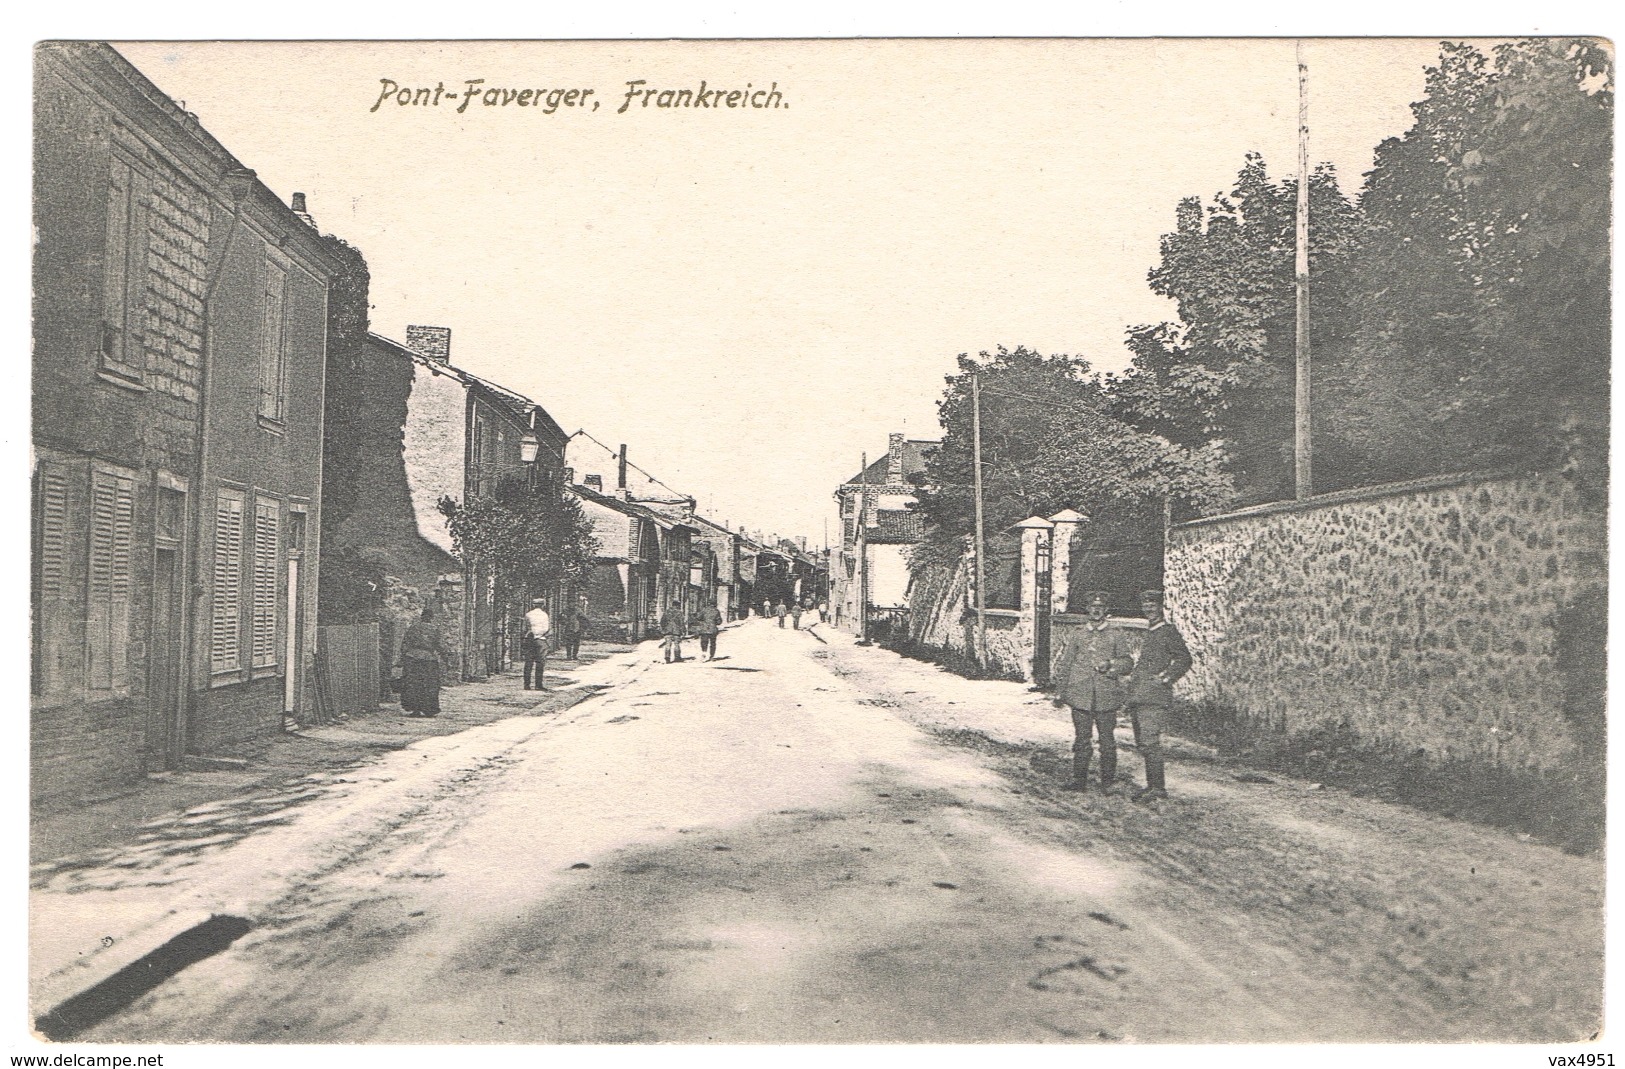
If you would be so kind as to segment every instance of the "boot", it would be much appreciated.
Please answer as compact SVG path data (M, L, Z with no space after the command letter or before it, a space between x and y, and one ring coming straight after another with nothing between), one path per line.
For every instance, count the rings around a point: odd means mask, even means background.
M1147 784L1145 788L1134 793L1132 801L1141 803L1167 799L1168 795L1165 788L1163 757L1159 753L1145 755L1145 768Z

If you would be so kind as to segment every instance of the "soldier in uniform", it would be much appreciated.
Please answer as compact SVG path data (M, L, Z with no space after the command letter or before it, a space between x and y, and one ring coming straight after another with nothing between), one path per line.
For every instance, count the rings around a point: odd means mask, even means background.
M684 607L680 604L672 604L667 607L660 620L660 629L663 636L663 650L665 663L683 662L681 643L687 632L687 622Z
M1092 751L1092 735L1098 733L1100 753L1100 789L1103 794L1115 793L1117 753L1115 735L1116 720L1126 693L1122 682L1133 666L1133 644L1127 633L1107 621L1109 598L1105 592L1097 591L1086 596L1087 623L1068 635L1053 672L1056 706L1070 706L1075 732L1072 779L1062 789L1085 792Z
M698 608L694 621L694 630L699 639L703 659L708 661L715 659L717 637L722 623L722 614L714 604L703 604Z
M1167 798L1161 742L1161 732L1173 703L1172 685L1192 668L1191 655L1180 633L1164 615L1162 590L1146 590L1140 596L1141 607L1147 618L1148 628L1140 644L1128 682L1127 708L1133 725L1135 740L1145 763L1146 786L1134 792L1133 801L1143 803Z

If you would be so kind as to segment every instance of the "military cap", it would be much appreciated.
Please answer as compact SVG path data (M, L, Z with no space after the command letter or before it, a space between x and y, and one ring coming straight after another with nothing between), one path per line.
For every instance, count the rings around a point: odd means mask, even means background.
M1088 593L1086 597L1086 607L1092 607L1097 605L1110 607L1110 598L1108 592L1097 590Z
M1150 600L1160 603L1164 602L1164 592L1159 589L1148 589L1140 592L1139 599L1142 601Z

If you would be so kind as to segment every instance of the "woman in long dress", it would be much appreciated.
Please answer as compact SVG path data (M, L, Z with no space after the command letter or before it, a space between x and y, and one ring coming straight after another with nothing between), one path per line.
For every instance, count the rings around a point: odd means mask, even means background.
M426 607L420 619L408 627L403 638L401 654L403 672L400 684L401 704L407 717L432 717L440 714L441 654L441 638L439 630L430 622L434 619L432 607Z

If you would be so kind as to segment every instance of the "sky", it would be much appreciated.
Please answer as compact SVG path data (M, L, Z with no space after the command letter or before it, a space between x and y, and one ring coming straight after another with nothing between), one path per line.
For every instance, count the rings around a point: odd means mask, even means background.
M696 499L711 519L822 543L835 518L832 493L898 431L927 440L940 435L935 409L958 353L1017 346L1082 355L1103 371L1125 366L1124 328L1175 316L1144 281L1181 197L1226 191L1249 150L1262 152L1274 176L1296 173L1296 46L1289 40L1006 40L189 43L118 44L119 50L284 199L303 191L319 227L359 247L372 269L372 330L402 340L408 323L451 327L453 363L532 397L565 428L628 447L632 461ZM1381 140L1406 130L1436 39L1320 40L1302 44L1310 80L1311 161L1332 161L1352 192ZM620 111L630 81L639 89L777 89L780 107L661 109L641 95ZM557 110L485 103L484 90L594 90ZM438 104L399 104L382 80L409 90L444 88Z

